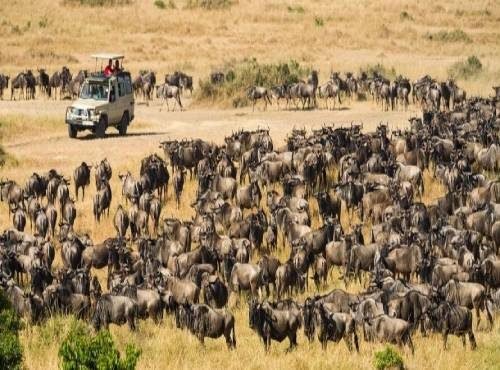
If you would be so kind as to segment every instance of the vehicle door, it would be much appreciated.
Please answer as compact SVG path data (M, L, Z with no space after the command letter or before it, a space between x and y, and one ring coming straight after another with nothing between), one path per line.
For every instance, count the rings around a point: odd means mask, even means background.
M110 91L108 108L108 125L115 125L121 120L120 103L119 94L117 80L116 78L111 78L109 82L109 87Z

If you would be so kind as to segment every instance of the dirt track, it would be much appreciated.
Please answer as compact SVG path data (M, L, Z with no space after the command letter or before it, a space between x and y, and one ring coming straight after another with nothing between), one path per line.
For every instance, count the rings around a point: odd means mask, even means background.
M65 109L69 102L36 100L37 101L0 101L0 115L19 115L33 121L33 131L30 135L26 134L15 135L12 140L3 143L7 151L23 163L23 171L26 176L30 171L56 168L66 171L71 170L83 160L94 162L106 156L114 165L122 166L131 161L157 150L159 142L168 138L177 139L198 137L218 143L222 143L223 137L240 128L251 129L259 127L269 127L276 146L281 146L286 135L294 127L317 128L326 123L345 124L364 122L364 130L372 130L379 122L389 123L390 128L403 127L410 117L418 114L416 110L389 112L384 112L372 102L359 102L348 105L342 110L328 111L323 109L310 111L278 111L275 106L266 111L257 110L253 113L251 108L232 110L222 110L206 108L188 108L184 111L168 112L156 102L148 106L141 104L136 105L136 119L130 127L127 137L119 137L116 130L110 128L105 139L96 139L90 132L80 132L77 140L68 138L64 119ZM60 127L49 131L41 137L36 134L38 124L36 118L41 116L54 120L60 120Z

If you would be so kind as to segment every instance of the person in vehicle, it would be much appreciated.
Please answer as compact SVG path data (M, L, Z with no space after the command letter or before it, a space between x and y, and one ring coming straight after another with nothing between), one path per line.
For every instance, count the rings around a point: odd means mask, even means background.
M115 60L114 68L113 69L113 73L115 74L119 74L117 73L121 72L120 64L118 58L117 60Z
M112 63L112 59L109 59L108 64L104 70L104 73L105 77L108 77L112 75L114 71Z

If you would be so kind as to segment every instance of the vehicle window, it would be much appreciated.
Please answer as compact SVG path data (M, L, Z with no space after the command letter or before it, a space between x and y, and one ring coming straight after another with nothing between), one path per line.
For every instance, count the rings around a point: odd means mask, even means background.
M118 93L120 97L124 96L124 93L123 82L118 82Z
M126 94L131 94L132 92L132 84L130 78L130 76L127 76L124 78L125 82L125 86Z
M96 82L84 82L80 95L80 99L108 100L109 87L105 84Z
M119 96L121 97L127 94L128 94L127 89L126 83L126 79L124 77L120 76L118 78L118 84Z

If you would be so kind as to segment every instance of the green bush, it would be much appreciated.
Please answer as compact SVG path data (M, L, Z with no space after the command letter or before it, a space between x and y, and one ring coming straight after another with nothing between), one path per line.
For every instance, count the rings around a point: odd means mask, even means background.
M386 346L383 350L375 352L374 367L378 370L391 369L395 369L404 370L404 363L402 358L400 354L391 346Z
M448 77L455 79L463 79L467 80L476 76L482 71L483 66L480 60L477 56L473 55L468 57L466 61L459 61L452 64L448 70Z
M458 42L471 43L472 41L469 35L460 29L456 29L452 31L447 31L443 30L435 33L426 33L425 36L428 39L432 41L445 42L445 43L450 42Z
M138 360L140 356L140 350L131 345L126 346L125 357L121 360L119 351L116 348L110 333L106 330L102 330L94 337L82 323L75 322L72 326L68 334L61 344L59 351L59 355L62 369L67 370L97 369L110 370L130 370L135 369Z
M407 11L403 11L400 13L400 17L401 21L413 21L414 19Z
M229 64L223 69L225 73L225 81L221 84L213 85L209 78L200 81L200 87L194 95L195 102L200 102L219 103L226 106L239 107L246 106L250 103L247 97L248 89L253 86L258 86L271 87L277 85L295 83L307 76L310 70L300 66L299 63L293 60L286 62L274 64L261 64L255 58L245 59L241 62Z
M20 369L23 355L18 333L21 328L21 322L19 318L12 308L10 304L0 291L0 369Z
M165 9L166 6L163 0L155 0L154 3L154 5L160 9Z
M396 78L397 74L395 69L394 67L388 68L383 65L384 64L378 63L376 64L368 65L364 67L360 68L360 72L366 72L369 77L373 77L376 74L380 75L386 78L391 80Z
M324 19L318 16L317 16L314 18L315 24L317 27L321 27L324 26Z
M293 6L289 5L288 6L287 8L288 12L293 13L303 14L305 11L305 9L300 5Z
M234 1L230 0L188 0L186 4L186 8L190 9L195 8L200 8L208 10L223 9L229 8L232 4L233 6Z

